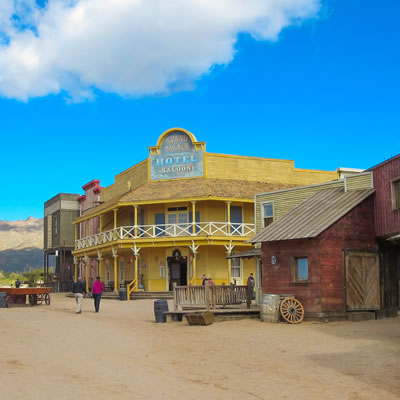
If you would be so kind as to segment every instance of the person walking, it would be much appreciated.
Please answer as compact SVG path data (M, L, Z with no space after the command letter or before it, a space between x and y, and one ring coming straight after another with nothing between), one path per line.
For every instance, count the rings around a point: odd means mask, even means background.
M81 278L78 278L78 281L73 283L73 291L77 306L76 311L77 314L80 314L82 311L82 305L83 295L86 294L86 290L85 285Z
M15 287L18 288L20 287L21 283L19 279L17 277L17 280L15 282Z
M104 286L100 279L100 276L97 276L92 288L93 297L94 301L95 313L99 312L99 308L101 297L102 294L104 290Z

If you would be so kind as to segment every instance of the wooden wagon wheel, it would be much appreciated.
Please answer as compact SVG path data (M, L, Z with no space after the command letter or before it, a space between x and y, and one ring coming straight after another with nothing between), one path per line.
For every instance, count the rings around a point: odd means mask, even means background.
M35 295L29 295L29 302L30 306L34 306L36 303L37 299L36 299Z
M282 316L288 323L295 324L299 323L303 320L304 316L304 309L301 303L297 299L293 298L286 298L281 302L280 307L280 312Z
M47 293L46 292L44 299L46 305L50 305L50 295Z

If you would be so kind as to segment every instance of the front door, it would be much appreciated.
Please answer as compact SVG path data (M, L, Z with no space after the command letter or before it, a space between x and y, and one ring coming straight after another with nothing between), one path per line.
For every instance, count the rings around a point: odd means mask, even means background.
M172 291L174 282L178 286L187 286L187 261L186 257L181 257L177 258L173 257L168 257L168 261L169 283L169 290Z
M350 252L345 256L346 280L346 310L380 310L380 286L379 263L379 258L378 254L372 253Z

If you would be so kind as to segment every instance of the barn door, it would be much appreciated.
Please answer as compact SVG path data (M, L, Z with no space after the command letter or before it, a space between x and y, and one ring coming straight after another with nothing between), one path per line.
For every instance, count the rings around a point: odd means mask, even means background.
M346 284L346 306L347 310L380 310L380 289L379 266L379 258L378 254L372 253L352 253L345 254Z

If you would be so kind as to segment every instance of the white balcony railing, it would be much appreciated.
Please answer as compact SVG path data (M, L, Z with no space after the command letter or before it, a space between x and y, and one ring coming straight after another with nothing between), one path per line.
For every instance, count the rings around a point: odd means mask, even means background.
M128 239L134 240L137 239L157 239L165 237L196 237L219 236L230 237L234 236L245 237L255 234L255 224L243 223L211 222L201 222L193 224L194 223L174 224L152 225L124 226L79 239L75 241L75 249L78 250L119 240Z

